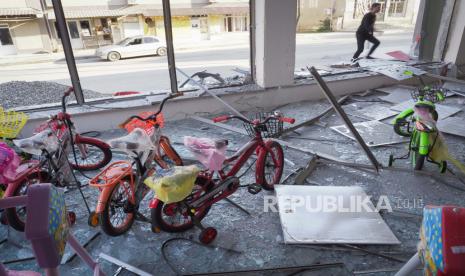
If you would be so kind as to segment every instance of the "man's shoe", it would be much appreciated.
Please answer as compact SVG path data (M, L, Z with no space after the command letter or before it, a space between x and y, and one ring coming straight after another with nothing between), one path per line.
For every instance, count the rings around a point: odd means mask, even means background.
M375 58L370 56L366 56L366 59L377 59Z
M351 63L355 63L361 59L360 57L358 58L353 58L351 59Z

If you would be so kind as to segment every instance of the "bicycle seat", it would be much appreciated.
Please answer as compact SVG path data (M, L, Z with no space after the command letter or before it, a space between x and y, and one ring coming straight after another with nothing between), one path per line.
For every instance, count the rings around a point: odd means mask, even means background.
M119 138L113 139L109 141L109 145L113 148L119 150L130 153L135 152L142 152L148 149L154 148L153 144L150 138L146 132L139 128L135 128L132 132L125 136Z
M204 166L210 170L215 171L221 170L223 163L226 158L225 154L228 143L228 140L222 139L218 140L214 140L206 138L199 138L187 136L184 139L184 144L188 150L192 152L196 159L201 162Z
M28 138L22 139L17 139L13 140L14 144L18 147L24 152L35 155L40 155L44 149L50 152L55 152L58 148L59 143L57 138L52 131L48 129L38 133Z

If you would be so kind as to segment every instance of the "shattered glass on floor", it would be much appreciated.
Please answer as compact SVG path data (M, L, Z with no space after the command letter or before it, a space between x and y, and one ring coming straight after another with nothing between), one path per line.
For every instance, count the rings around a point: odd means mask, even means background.
M344 263L338 267L331 266L317 270L305 271L298 275L350 275L354 271L368 275L392 275L416 250L423 206L443 204L465 206L465 185L452 177L439 175L436 165L427 163L425 170L437 176L413 174L408 160L397 160L394 165L405 171L381 170L378 174L368 170L351 168L335 164L319 164L306 181L307 185L360 186L376 202L380 196L388 196L394 212L384 212L380 214L402 244L385 246L368 245L355 247L338 245L285 245L278 213L264 212L264 197L275 193L266 191L253 195L243 188L229 198L250 212L251 217L224 200L214 205L203 221L204 226L214 226L219 231L212 247L205 247L183 240L170 242L165 251L169 263L179 272L184 274L224 272L293 267L321 264ZM177 236L198 241L199 229L193 229L180 234L153 233L149 224L136 221L128 233L118 237L109 237L102 233L90 242L86 248L95 259L102 252L154 275L177 275L162 256L161 247L164 242ZM315 123L293 131L280 138L298 147L325 153L346 161L369 164L368 160L356 142L331 130L332 126L340 125L344 123L333 111ZM186 163L195 163L195 159L182 144L183 136L190 136L229 139L229 155L249 140L245 135L191 119L177 121L167 122L164 131ZM0 260L4 262L33 256L30 247L20 234L0 225L0 240L9 239L0 244ZM77 222L71 229L79 241L86 244L100 229L87 226L88 213L77 190L71 190L66 193L68 208L77 214ZM277 107L286 116L296 118L296 124L312 118L331 105L325 101L299 103ZM284 147L286 161L282 179L287 178L284 184L292 185L299 168L305 167L312 155ZM400 156L408 152L406 143L371 148L378 161L386 165L390 154ZM78 257L59 267L63 275L93 275ZM463 162L465 154L465 144L462 137L444 134L450 151ZM363 97L355 96L348 99L345 104L368 106L379 100L385 93L375 92ZM6 264L8 268L20 270L39 270L33 260ZM234 273L234 275L288 275L295 272L284 269L275 271ZM98 193L97 189L86 186L83 190L91 208L95 207ZM465 119L463 104L457 104L458 97L449 97L444 104L450 104L463 110L453 117ZM106 275L113 275L119 267L101 259L100 263ZM99 138L106 140L125 134L121 129L102 133ZM255 183L254 170L250 170L241 179L242 184ZM140 208L144 215L150 216L148 203L153 195L148 195ZM358 116L349 116L354 123L366 121ZM88 183L85 176L76 174L83 184ZM124 159L124 155L115 153L113 160ZM68 249L63 260L70 258L72 253ZM229 122L231 126L242 127L239 122ZM123 270L120 275L134 275L130 272ZM94 172L85 175L93 176Z

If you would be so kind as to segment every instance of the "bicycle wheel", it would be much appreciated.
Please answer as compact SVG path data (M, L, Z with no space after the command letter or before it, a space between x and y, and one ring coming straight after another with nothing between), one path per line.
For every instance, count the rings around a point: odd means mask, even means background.
M118 183L114 186L109 198L106 202L105 210L100 214L100 220L102 229L107 235L112 236L118 236L123 234L129 230L133 223L135 219L135 211L131 208L129 200L132 195L132 191L130 187L131 180L130 177L125 177Z
M419 153L420 139L420 133L417 131L415 129L412 135L410 143L411 159L412 167L416 170L421 170L423 167L426 156Z
M189 216L188 204L199 198L211 189L204 190L201 185L195 185L191 195L182 201L174 203L166 204L159 200L156 206L151 211L152 227L158 227L164 231L173 233L178 232L182 232L192 228L195 224L190 215ZM197 209L194 215L199 222L207 215L211 207L210 205Z
M170 143L169 139L165 136L161 136L160 138L159 145L159 155L161 159L162 160L156 160L157 164L161 167L165 169L174 166L183 166L183 162L181 158L174 148L172 146Z
M274 190L274 185L280 183L281 177L283 172L284 162L284 155L283 150L279 143L274 141L268 140L265 144L269 151L265 149L261 149L258 155L257 165L256 170L256 178L257 184L259 184L266 190Z
M26 176L24 180L17 185L12 194L12 196L19 196L26 195L29 186L34 184L50 182L50 175L45 172L34 172L27 176ZM22 207L17 207L9 208L5 210L6 217L10 226L16 230L22 232L25 230L26 219L27 215L27 211L25 206L20 206Z
M73 151L70 152L68 159L73 169L82 171L86 171L97 170L104 167L111 161L112 157L112 153L109 146L103 142L99 140L92 138L81 136L77 143L75 140L75 147L76 159L75 159Z

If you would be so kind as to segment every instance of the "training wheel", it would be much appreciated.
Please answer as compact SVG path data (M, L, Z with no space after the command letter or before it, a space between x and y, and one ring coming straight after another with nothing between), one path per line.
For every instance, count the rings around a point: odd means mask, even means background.
M200 242L204 244L209 244L215 239L217 235L217 231L215 228L211 227L207 227L200 233L199 238Z
M389 161L388 166L391 167L392 166L394 162L394 158L393 154L390 154L389 159Z
M92 227L97 227L99 224L99 218L98 214L93 211L92 211L89 216L88 219L88 225Z
M76 216L75 212L70 211L69 213L68 211L68 218L70 225L74 225L76 221Z
M446 161L442 161L439 163L439 167L440 173L445 173L447 170L447 163Z

